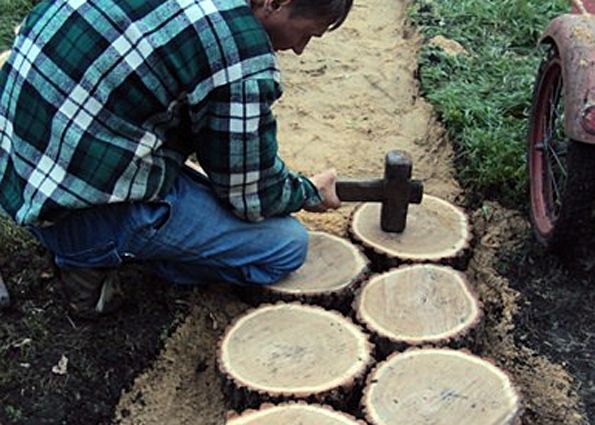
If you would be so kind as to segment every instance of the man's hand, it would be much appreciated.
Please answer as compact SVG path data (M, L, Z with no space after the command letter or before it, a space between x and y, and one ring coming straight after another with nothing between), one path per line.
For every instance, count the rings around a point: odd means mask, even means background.
M322 203L314 207L306 207L305 209L310 212L323 212L332 209L336 209L341 206L341 202L336 193L336 189L335 184L336 184L337 174L335 169L330 169L309 178L318 190L322 198Z

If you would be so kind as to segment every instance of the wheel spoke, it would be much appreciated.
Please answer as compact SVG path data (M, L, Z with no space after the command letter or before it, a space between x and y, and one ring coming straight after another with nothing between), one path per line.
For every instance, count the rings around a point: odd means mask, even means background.
M559 78L555 85L551 90L548 100L548 119L543 121L543 129L544 139L542 143L543 145L544 159L547 164L547 178L553 198L551 199L552 205L557 211L561 204L561 196L567 175L567 171L565 166L566 144L564 141L563 127L563 107L560 108L563 95L561 80Z
M561 204L561 195L567 175L567 171L565 167L565 161L561 158L566 155L566 151L565 146L550 135L547 140L544 141L548 178L554 197L553 195L552 203L558 208Z
M567 173L564 162L560 158L560 156L564 156L566 153L564 149L556 150L556 148L560 148L561 143L546 143L548 149L548 153L554 160L558 166L558 168L564 177L566 177ZM550 164L552 162L548 161Z
M562 93L562 88L561 79L558 79L558 80L555 85L555 86L552 90L552 96L550 99L550 105L551 109L550 112L555 114L557 113L557 109Z
M551 183L550 185L553 190L554 194L553 204L557 206L561 205L560 204L560 201L561 193L559 185L554 172L552 168L552 164L549 160L547 163L548 175L551 177L548 179Z
M548 101L549 110L548 119L549 128L550 130L554 128L555 128L556 115L557 107L557 101L556 97L557 87L556 87Z

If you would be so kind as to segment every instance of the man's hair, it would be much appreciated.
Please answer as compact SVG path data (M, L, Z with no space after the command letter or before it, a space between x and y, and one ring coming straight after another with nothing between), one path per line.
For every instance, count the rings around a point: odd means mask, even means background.
M315 18L328 19L330 23L329 31L335 30L341 26L346 19L352 7L353 0L293 0L292 5L292 12L296 15L311 18Z

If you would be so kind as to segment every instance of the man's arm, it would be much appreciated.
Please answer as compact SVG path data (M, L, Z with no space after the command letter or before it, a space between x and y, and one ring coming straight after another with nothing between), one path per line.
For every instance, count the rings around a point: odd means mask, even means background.
M209 177L219 198L229 205L233 212L240 218L250 221L258 221L266 217L289 214L302 208L314 209L323 203L318 190L311 180L288 170L283 161L279 158L276 134L276 122L270 107L282 92L275 82L269 79L254 79L233 83L217 89L209 96L209 105L206 120L206 129L199 134L198 153L199 160Z

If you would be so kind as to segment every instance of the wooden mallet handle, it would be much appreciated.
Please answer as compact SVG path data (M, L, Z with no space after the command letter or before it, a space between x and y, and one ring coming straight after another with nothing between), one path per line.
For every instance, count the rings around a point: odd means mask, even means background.
M337 195L342 201L349 202L382 202L384 199L384 180L378 179L361 180L346 178L339 178L336 183L336 189ZM423 196L423 182L416 180L409 181L410 188L409 199L409 203L420 204Z

